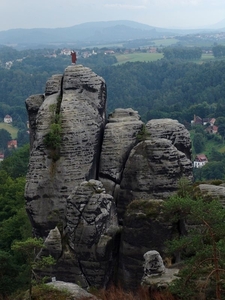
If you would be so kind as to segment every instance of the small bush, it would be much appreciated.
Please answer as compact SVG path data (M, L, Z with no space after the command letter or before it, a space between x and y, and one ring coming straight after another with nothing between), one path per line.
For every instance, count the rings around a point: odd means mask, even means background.
M66 291L62 291L50 286L43 284L42 285L38 285L33 287L32 298L32 300L66 300L70 299L70 293ZM10 296L9 300L28 300L29 298L28 291L23 291L25 292L21 292L18 294L14 294L11 298Z
M150 134L147 129L145 125L144 123L141 129L138 133L137 135L137 139L139 142L144 141L150 138Z
M60 147L61 141L61 128L60 124L53 123L50 127L50 131L48 132L44 138L44 143L47 148L52 149L56 149Z

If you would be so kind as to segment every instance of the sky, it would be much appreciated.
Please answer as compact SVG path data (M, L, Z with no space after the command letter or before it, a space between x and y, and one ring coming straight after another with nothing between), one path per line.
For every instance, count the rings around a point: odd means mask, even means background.
M119 20L130 20L157 27L168 28L199 28L217 23L225 18L225 0L18 0L0 0L0 31L19 28L51 28L68 27L88 22Z

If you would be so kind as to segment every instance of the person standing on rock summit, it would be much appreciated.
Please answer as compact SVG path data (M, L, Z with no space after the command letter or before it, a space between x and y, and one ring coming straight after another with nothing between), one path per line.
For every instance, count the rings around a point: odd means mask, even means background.
M73 50L71 53L72 63L75 64L76 64L77 59L76 54L77 53Z

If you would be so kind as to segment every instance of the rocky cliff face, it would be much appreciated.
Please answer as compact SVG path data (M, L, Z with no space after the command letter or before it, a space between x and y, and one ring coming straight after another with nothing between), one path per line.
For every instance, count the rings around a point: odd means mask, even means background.
M164 251L164 240L170 236L174 230L169 221L161 218L160 209L162 201L177 190L179 179L183 176L192 181L191 147L189 134L185 127L174 120L151 120L146 125L141 121L137 112L130 109L117 109L106 118L106 86L104 80L89 69L80 65L74 65L66 68L64 75L56 75L49 79L46 85L45 95L33 95L26 100L31 132L31 144L30 161L25 193L27 211L30 218L35 236L43 237L47 248L42 252L51 254L58 260L53 272L58 280L78 282L84 287L91 286L105 286L112 280L119 280L128 287L140 284L142 275L143 254L150 250ZM57 120L59 128L60 144L57 148L47 146L45 141L52 125Z

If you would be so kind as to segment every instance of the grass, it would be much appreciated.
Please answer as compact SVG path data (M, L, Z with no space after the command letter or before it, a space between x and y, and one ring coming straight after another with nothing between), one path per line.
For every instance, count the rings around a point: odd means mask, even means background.
M171 38L167 38L165 39L161 39L153 40L154 44L155 45L151 45L153 46L156 47L154 46L158 47L162 46L164 47L169 46L173 44L175 44L180 41L177 39Z
M88 48L95 48L95 47L100 49L103 48L115 48L115 47L119 48L123 48L123 43L110 43L112 44L108 43L110 44L97 44L89 45ZM81 48L84 49L86 49L86 47Z
M205 146L203 151L201 152L203 153L208 157L210 157L211 153L213 148L217 151L221 153L225 153L225 142L222 142L222 137L220 142L213 139L209 139L205 138ZM192 142L195 134L195 130L190 130L190 135ZM194 148L192 148L192 154L193 158L195 157L196 153L194 152Z
M215 59L213 54L202 54L201 60L204 61L210 60L214 60Z
M111 287L106 290L104 289L101 290L94 294L96 295L98 299L105 300L175 300L176 298L167 290L150 292L149 288L144 287L140 287L136 292L129 291L125 291L120 287L111 286ZM87 299L83 299L81 300L85 300Z
M103 289L99 290L95 289L90 293L96 296L100 300L177 300L168 290L156 291L158 290L151 291L146 287L141 287L135 292L130 291L126 291L119 287L112 286L107 289ZM32 300L66 300L73 299L69 291L63 290L61 291L46 285L39 285L33 287ZM0 295L0 300L27 300L29 299L28 295L28 291L24 292L21 292L17 294L12 295L12 297L7 298L3 298L2 299ZM90 300L90 297L81 297L80 300Z
M163 58L163 54L161 53L147 53L133 52L135 53L121 54L117 54L115 55L118 62L114 65L124 64L122 63L131 62L137 62L135 61L144 62L149 62L158 60ZM205 61L215 60L214 56L211 54L203 54L200 60L199 60L192 61L196 63L201 63Z
M33 287L32 290L32 300L56 300L54 299L61 300L66 300L71 299L70 296L71 294L65 290L60 290L50 286L43 284L42 285L38 285ZM22 291L17 294L16 293L11 296L12 297L1 299L4 300L29 300L29 295L28 290L26 291Z
M18 128L14 127L10 124L4 123L5 122L0 122L0 129L4 129L6 130L11 134L12 138L12 139L16 139L17 138Z
M116 55L116 56L118 63L117 63L114 65L121 64L128 62L135 62L137 61L142 62L146 62L155 61L160 59L163 58L163 54L161 53L143 53L135 52L137 53L124 54L120 54Z

